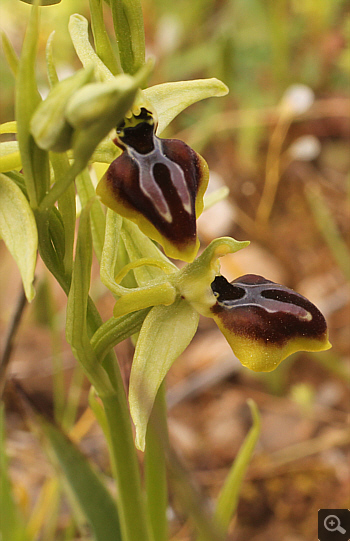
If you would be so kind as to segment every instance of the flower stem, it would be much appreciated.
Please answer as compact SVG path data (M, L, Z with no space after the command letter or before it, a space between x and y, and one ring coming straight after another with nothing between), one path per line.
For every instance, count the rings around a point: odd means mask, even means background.
M121 526L123 534L123 540L128 541L142 540L143 541L149 541L150 539L141 487L139 468L137 461L137 457L134 445L128 408L124 388L123 390L120 372L118 370L118 384L119 388L116 393L111 396L104 396L102 399L106 416L110 437L109 436L111 459L115 477L118 484L118 509L120 514Z
M158 541L167 541L168 537L168 526L166 513L168 501L167 490L166 467L164 448L164 442L168 441L167 420L167 416L165 396L165 386L163 381L160 387L156 398L148 426L146 438L145 467L145 482L147 498L147 509L153 533L154 539Z

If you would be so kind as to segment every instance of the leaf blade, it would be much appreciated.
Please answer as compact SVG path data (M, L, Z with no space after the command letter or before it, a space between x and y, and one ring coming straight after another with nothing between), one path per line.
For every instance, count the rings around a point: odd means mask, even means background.
M69 485L78 501L83 512L94 532L96 541L121 541L121 537L118 512L115 502L97 473L87 459L66 435L54 425L42 420L41 426L44 433L50 442L52 449Z
M38 243L38 237L36 224L34 215L25 196L18 186L5 175L0 173L0 235L3 239L6 245L16 262L21 275L26 296L29 302L34 298L35 293L33 285L36 262Z

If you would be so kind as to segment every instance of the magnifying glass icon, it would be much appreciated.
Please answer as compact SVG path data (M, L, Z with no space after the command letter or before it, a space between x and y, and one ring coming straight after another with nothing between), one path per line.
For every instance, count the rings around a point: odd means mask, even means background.
M346 530L341 526L340 519L335 515L328 515L324 520L324 526L328 531L333 532L337 531L341 533L341 534L345 534Z

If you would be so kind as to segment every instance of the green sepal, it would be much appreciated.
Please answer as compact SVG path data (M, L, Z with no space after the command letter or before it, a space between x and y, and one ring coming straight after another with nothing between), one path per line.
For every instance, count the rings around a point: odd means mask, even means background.
M204 79L164 83L153 86L143 91L146 98L154 108L158 117L157 135L161 134L174 118L185 109L191 105L199 101L207 98L225 96L229 91L226 85L215 77L208 79Z
M149 418L158 389L174 361L181 354L191 341L197 329L199 316L189 303L179 297L171 306L155 306L147 316L141 329L137 343L130 376L129 399L131 414L136 427L136 447L144 451L145 443L145 437Z
M38 242L38 236L36 224L33 212L29 204L27 199L19 187L10 179L5 175L0 173L0 235L17 263L22 279L24 290L29 303L34 297L35 293L33 285L37 254Z
M143 286L138 288L128 288L117 284L115 273L121 232L130 260L136 264L147 253L153 257L155 262L163 266L167 265L169 270L176 270L175 266L168 262L151 241L140 232L138 234L137 227L123 219L108 208L107 213L105 237L100 268L101 280L104 284L116 297L120 297L114 308L114 318L148 307L159 304L170 305L176 298L176 289L168 280L164 271L148 265L133 270L138 277L138 285ZM131 233L135 232L135 238Z
M35 69L36 53L38 45L39 33L39 11L38 6L34 5L31 9L30 17L24 41L18 66L16 82L16 105L15 103L16 116L17 138L21 155L22 167L30 202L32 208L36 208L44 197L49 187L49 166L47 153L37 146L30 132L30 122L36 108L41 101L41 98L37 87Z

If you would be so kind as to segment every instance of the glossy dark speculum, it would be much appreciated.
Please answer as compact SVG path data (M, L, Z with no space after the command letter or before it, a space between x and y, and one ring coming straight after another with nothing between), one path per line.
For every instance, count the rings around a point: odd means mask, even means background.
M321 339L326 336L327 328L325 319L316 306L303 296L288 288L268 280L260 276L250 274L241 277L230 283L222 276L217 276L211 285L212 290L217 300L216 304L211 309L214 315L220 319L223 326L230 332L248 339L258 340L270 345L283 346L288 340L301 338L310 339Z

